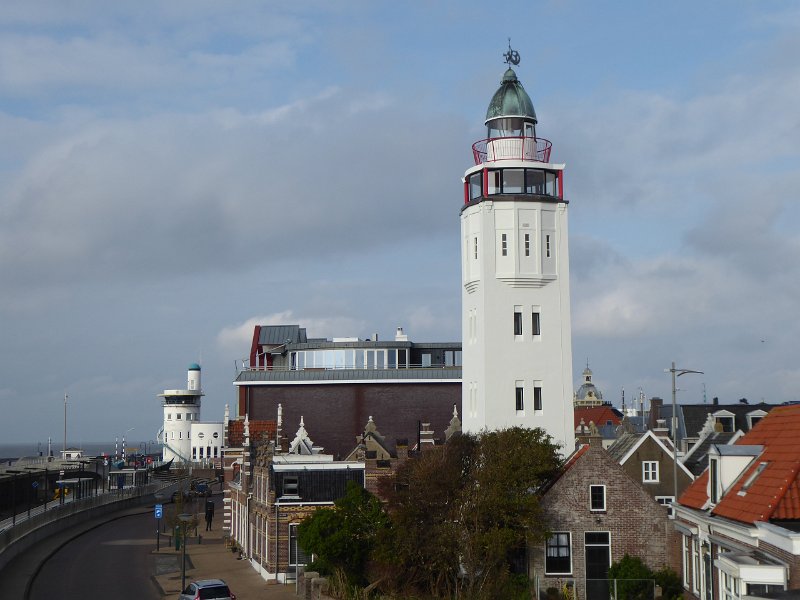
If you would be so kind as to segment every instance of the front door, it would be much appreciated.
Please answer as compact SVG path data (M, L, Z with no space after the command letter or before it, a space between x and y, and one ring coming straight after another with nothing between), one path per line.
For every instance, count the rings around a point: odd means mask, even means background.
M608 573L611 562L610 547L610 532L585 532L585 566L586 588L586 600L607 600L611 597L608 579Z

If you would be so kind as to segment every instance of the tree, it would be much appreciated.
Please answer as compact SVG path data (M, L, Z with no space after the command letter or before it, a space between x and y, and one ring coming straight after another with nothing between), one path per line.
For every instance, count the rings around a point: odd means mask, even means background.
M616 580L617 599L622 600L649 600L653 598L654 575L650 568L639 557L631 557L626 553L620 561L613 563L609 569L608 578Z
M365 584L365 565L371 554L379 531L387 525L387 519L380 501L371 493L350 481L344 496L335 502L333 508L323 508L316 511L298 526L298 543L306 552L315 554L314 567L324 574L340 574L351 584Z
M402 583L438 597L493 598L512 597L520 591L520 579L511 567L514 556L523 556L521 572L525 573L525 550L527 542L542 542L547 531L539 503L540 491L562 465L557 446L542 429L511 428L506 430L485 432L478 436L464 434L453 437L446 445L423 452L403 465L384 487L392 526L383 545L382 559L404 575ZM527 587L527 578L522 577L522 588Z

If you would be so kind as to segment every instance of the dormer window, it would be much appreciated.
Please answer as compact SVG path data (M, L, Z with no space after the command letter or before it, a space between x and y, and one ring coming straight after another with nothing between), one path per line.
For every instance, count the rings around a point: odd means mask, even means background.
M709 458L709 498L712 504L717 504L719 497L719 464L717 459L713 458Z
M751 430L767 413L762 410L756 410L747 414L748 430Z
M720 411L712 415L716 425L715 430L726 433L733 433L735 429L734 415L727 411Z

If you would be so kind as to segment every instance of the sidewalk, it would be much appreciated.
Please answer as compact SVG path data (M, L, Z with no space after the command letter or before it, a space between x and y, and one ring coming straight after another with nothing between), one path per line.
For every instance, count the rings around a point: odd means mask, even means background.
M241 559L223 544L221 518L215 520L212 531L202 531L205 527L202 514L199 514L201 525L197 528L202 537L202 543L195 537L188 538L186 549L186 583L196 580L218 578L226 582L238 600L296 600L299 598L294 594L295 584L285 585L267 582L253 569L249 561ZM174 543L170 546L170 538L166 535L162 535L162 543L159 552L153 551L156 567L155 579L168 600L177 600L181 590L181 552L175 550ZM215 500L221 498L215 494ZM221 509L217 514L221 517Z

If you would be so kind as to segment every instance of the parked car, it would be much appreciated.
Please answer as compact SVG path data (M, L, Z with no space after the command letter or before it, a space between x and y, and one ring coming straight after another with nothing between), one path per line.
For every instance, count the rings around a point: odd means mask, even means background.
M178 600L236 600L235 596L224 581L220 579L209 579L207 580L200 580L190 583L180 596Z

